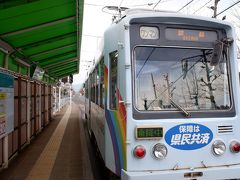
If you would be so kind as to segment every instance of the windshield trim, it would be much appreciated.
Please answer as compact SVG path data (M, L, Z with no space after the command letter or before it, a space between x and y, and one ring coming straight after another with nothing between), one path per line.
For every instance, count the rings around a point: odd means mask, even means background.
M135 78L136 78L135 67L136 59L135 50L137 47L141 47L162 48L168 48L189 49L194 49L209 50L214 48L195 46L172 46L166 45L168 46L148 45L140 44L134 46L131 51L132 63L132 91L133 117L136 119L147 119L145 118L154 119L159 119L159 117L168 118L177 118L181 117L186 118L184 114L182 113L178 113L181 111L178 109L164 110L158 111L154 110L142 111L137 108L135 100L136 100L135 87ZM232 74L230 70L229 54L227 58L226 56L227 75L229 86L229 94L230 104L229 109L224 109L218 110L220 109L210 110L187 110L190 114L191 112L191 117L195 117L199 118L200 117L232 117L236 115L235 108L233 95L232 86Z

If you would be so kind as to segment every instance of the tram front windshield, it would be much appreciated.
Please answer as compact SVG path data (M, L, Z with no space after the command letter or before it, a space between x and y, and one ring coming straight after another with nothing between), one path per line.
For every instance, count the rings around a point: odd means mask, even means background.
M162 111L179 110L173 103L187 110L200 111L208 111L227 110L231 107L228 72L226 57L222 55L218 64L214 66L211 66L211 59L213 55L213 49L178 48L162 47L136 47L134 51L135 73L135 82L134 86L135 96L135 108L140 111Z

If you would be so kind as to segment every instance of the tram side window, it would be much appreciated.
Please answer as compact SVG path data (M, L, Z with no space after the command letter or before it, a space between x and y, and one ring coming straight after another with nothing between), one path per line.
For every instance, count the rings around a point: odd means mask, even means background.
M88 79L85 83L85 97L88 98Z
M92 100L92 76L90 73L89 78L88 82L89 80L88 84L89 92L89 98L91 102Z
M93 72L92 76L91 74L91 101L94 102L95 102L95 78L94 74L96 73Z
M95 103L99 105L99 98L98 100L99 94L99 70L97 65L95 71L95 76L96 80L95 81L95 86L96 92Z
M115 110L116 110L117 106L117 72L118 56L118 52L116 51L110 53L110 60L109 62L110 66L109 64L110 70L110 75L109 73L110 78L108 79L110 79L109 83L110 91L110 97L109 99L110 109Z
M104 108L104 57L103 56L101 60L100 61L99 70L99 74L100 80L99 78L100 82L100 98L99 96L100 107Z
M93 97L93 101L95 104L96 100L96 76L95 71L94 69L93 76L93 91L94 89Z

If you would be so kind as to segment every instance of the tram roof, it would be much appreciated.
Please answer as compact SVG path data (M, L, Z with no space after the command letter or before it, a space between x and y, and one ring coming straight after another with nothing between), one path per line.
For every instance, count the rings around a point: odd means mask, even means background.
M15 60L20 59L21 62L31 65L31 67L37 66L41 68L51 77L56 79L80 72L79 71L81 37L82 31L83 9L83 0L15 0L13 1L5 0L0 1L0 47L6 49Z

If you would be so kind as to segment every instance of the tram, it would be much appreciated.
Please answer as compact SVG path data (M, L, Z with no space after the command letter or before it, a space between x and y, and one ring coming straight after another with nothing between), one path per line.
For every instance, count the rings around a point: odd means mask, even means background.
M145 10L127 10L125 15L110 26L104 35L104 44L102 53L85 83L85 114L87 121L89 133L95 138L101 155L107 168L123 180L157 180L218 179L235 179L240 178L240 115L239 82L236 47L236 37L233 26L227 22L204 17L186 15L170 12L160 12Z

